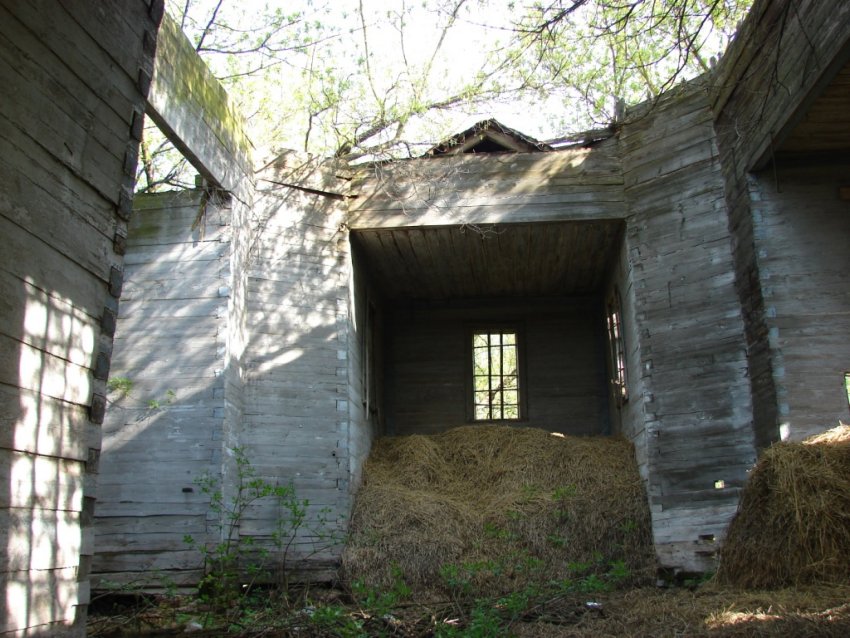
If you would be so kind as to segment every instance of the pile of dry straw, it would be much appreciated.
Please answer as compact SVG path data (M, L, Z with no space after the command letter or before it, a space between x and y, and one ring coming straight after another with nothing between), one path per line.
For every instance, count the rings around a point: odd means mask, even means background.
M777 444L765 451L753 471L743 492L738 512L730 526L721 556L719 578L723 583L746 588L772 588L820 583L850 583L850 426L842 425L802 442Z
M446 591L446 566L456 565L477 590L490 594L514 590L544 578L547 582L595 572L603 576L619 561L620 585L634 585L654 575L654 560L647 503L630 442L614 438L565 437L539 429L471 425L436 434L378 439L366 466L351 525L351 537L342 561L348 580L359 580L372 587L388 587L399 575L418 593Z

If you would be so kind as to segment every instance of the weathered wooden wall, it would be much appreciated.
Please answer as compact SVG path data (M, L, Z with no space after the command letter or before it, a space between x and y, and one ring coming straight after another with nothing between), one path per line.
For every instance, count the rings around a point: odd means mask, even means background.
M459 302L444 306L399 304L387 309L386 342L386 376L389 386L386 402L388 435L431 434L469 423L468 405L471 369L470 330L472 325L504 324L517 326L522 337L520 350L521 384L525 415L519 424L575 435L610 434L606 384L602 301L598 296L576 298L511 301Z
M386 304L379 290L370 279L361 254L352 244L349 250L351 261L349 265L350 281L348 316L348 352L349 450L350 490L355 494L362 477L362 469L375 438L385 432L385 405L386 397L384 336L386 332Z
M311 532L323 517L328 519L327 531L340 531L351 505L349 435L351 426L349 394L349 315L351 271L347 232L343 226L344 210L339 193L347 184L320 164L290 153L258 174L258 191L251 222L252 234L247 265L246 323L248 330L244 359L245 382L242 421L233 434L262 478L283 483L292 482L299 498L310 500L307 525L301 530L288 558L310 557L308 568L317 569L334 564L338 556L338 546L315 552L325 545ZM241 524L240 533L270 544L278 514L271 506L253 509ZM311 193L284 184L330 191L329 197ZM326 517L320 511L329 507Z
M712 555L737 504L738 493L754 460L751 406L741 312L736 292L722 172L715 142L712 115L705 91L692 84L672 93L654 108L632 113L620 136L628 211L626 240L632 269L635 330L639 332L640 370L646 427L648 492L657 551L663 566L686 570L711 568ZM717 480L724 481L721 489L714 488Z
M122 284L122 262L145 95L148 90L162 1L77 3L46 0L0 1L0 77L4 96L0 103L0 358L0 553L0 634L33 636L83 633L93 541L92 521L106 378L109 369L115 314Z
M847 421L850 410L843 376L850 368L850 248L850 200L839 196L840 188L848 185L850 162L829 157L819 161L778 161L774 169L751 175L750 196L755 250L759 257L759 268L765 308L765 321L772 358L782 439L798 440L836 425L839 419Z
M592 149L583 148L544 153L457 155L377 165L358 169L351 187L353 197L348 223L352 229L361 229L443 225L468 225L596 219L619 219L624 215L621 171L615 143L612 139Z
M111 376L124 376L132 386L126 398L113 391L102 470L103 497L97 508L97 555L95 566L98 584L135 582L150 587L196 583L201 572L201 556L187 546L182 537L189 532L198 542L219 540L223 528L195 481L207 473L221 484L227 498L233 493L236 468L232 449L239 444L244 380L243 359L246 337L247 260L253 235L250 222L254 187L249 144L244 135L241 117L176 25L167 17L159 34L160 51L153 69L153 85L146 110L206 180L205 190L143 198L139 220L130 228L128 302L122 306L116 368Z
M225 399L225 353L231 280L231 209L219 196L198 190L137 196L128 236L124 287L110 375L113 380L125 379L130 387L113 389L109 394L110 406L103 427L103 447L100 464L93 573L96 587L104 588L111 584L161 587L169 583L196 583L202 568L201 557L182 540L188 533L200 542L206 541L210 499L195 482L206 473L217 478L221 473Z
M779 439L780 411L774 372L777 367L765 318L765 305L756 249L747 173L764 166L804 116L812 101L850 57L850 5L809 0L793 1L759 0L754 5L740 33L724 56L711 82L711 101L724 177L738 293L745 323L756 442L759 449Z
M612 432L628 439L634 444L635 456L642 479L647 480L649 471L648 456L649 442L647 434L645 410L640 331L640 324L636 321L633 269L629 259L627 243L624 238L620 244L615 263L610 271L603 299L608 299L615 291L619 294L624 346L626 355L626 373L628 400L623 403L617 400L615 388L608 388L608 408ZM609 368L607 372L610 380L612 374Z

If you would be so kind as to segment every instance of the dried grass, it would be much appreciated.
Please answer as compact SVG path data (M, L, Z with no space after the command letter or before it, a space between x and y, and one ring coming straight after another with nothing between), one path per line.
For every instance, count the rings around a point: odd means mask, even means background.
M669 637L710 638L763 637L810 637L843 638L850 635L850 587L814 587L803 589L767 591L736 591L709 585L693 591L682 589L663 590L648 588L606 594L599 597L600 611L583 609L581 600L573 601L571 609L564 609L560 616L564 622L548 622L519 623L511 626L511 634L523 638L561 637L580 638Z
M544 576L551 581L575 576L575 564L584 563L603 574L615 560L626 564L629 576L624 585L639 583L654 575L655 567L647 503L630 443L616 438L563 437L540 429L468 425L439 434L384 438L377 441L364 470L364 483L358 494L343 562L346 577L374 587L389 587L395 569L419 595L441 590L440 570L445 564L498 567L469 571L477 589L488 594L511 591Z
M718 577L721 582L743 588L774 588L813 583L850 583L850 426L842 425L803 442L775 444L764 453L755 467L743 492L738 511L730 526L722 552Z

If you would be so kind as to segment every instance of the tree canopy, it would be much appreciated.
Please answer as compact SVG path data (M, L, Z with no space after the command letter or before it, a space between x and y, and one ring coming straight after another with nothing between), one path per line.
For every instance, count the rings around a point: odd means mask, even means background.
M416 156L448 135L492 116L519 130L544 140L611 123L620 107L657 97L676 83L707 71L728 44L753 0L549 0L526 3L504 0L304 0L286 2L221 0L169 0L168 9L248 119L250 136L266 157L286 148L349 159ZM182 179L165 144L150 134L143 148L139 187L143 190L178 184Z

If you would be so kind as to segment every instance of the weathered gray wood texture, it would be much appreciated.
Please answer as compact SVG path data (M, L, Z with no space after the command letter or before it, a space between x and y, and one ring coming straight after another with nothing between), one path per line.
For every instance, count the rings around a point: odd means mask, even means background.
M628 212L626 238L632 270L635 330L639 331L640 370L645 419L648 489L657 552L663 566L687 570L710 568L716 544L702 541L701 537L721 537L737 503L737 495L755 458L743 323L736 290L724 195L724 182L714 137L712 115L705 91L697 84L673 92L651 110L634 112L620 135ZM717 480L725 481L722 489L714 488Z
M553 223L552 237L559 223L598 223L604 220L626 220L622 250L580 250L587 244L577 240L553 246L557 257L574 253L577 262L560 263L546 251L509 250L503 261L521 273L535 273L534 263L548 264L554 272L587 270L595 276L575 277L589 288L563 287L564 294L590 294L581 329L568 330L570 320L542 327L533 308L523 317L527 331L563 355L539 367L552 377L528 375L529 411L534 425L544 425L534 417L535 391L544 394L543 421L568 423L564 430L581 433L607 432L611 427L632 439L649 494L659 556L666 567L688 570L709 568L717 544L704 538L720 538L737 504L737 494L754 459L745 339L735 282L721 168L714 137L714 123L707 90L699 83L677 90L660 104L632 111L618 136L593 148L506 156L438 158L362 169L353 182L350 224L367 254L376 281L389 280L390 297L408 298L441 298L441 281L455 278L476 288L467 297L495 296L495 288L477 279L452 251L457 239L432 225L469 225L468 233L499 222L499 229L521 224ZM483 302L452 322L422 309L391 311L387 320L387 425L390 432L428 431L466 422L462 323L490 317ZM631 399L621 408L609 401L603 344L604 298L613 285L620 291L625 319ZM579 364L564 364L579 343ZM583 367L592 372L577 385L577 371ZM423 284L408 272L413 270L432 283ZM542 276L531 274L530 291Z
M300 530L289 559L308 559L315 570L334 565L339 547L324 545L313 528L328 517L331 528L341 529L374 435L435 430L467 421L463 332L470 321L521 319L530 356L526 364L530 423L576 433L617 431L632 440L647 488L661 565L686 571L709 568L758 448L777 437L781 414L789 417L794 437L822 427L800 415L818 408L818 418L833 418L838 408L825 393L845 356L847 297L839 279L848 265L839 242L847 233L844 202L829 198L847 165L777 163L777 177L789 190L775 190L767 176L746 177L774 149L781 153L828 151L808 142L822 138L822 127L794 128L847 61L850 9L787 1L761 2L715 75L676 89L658 103L634 108L614 136L593 146L541 153L440 157L357 167L350 183L344 167L287 154L260 172L255 202L253 180L230 144L212 120L184 134L218 147L208 162L195 158L207 178L227 186L229 160L244 173L233 182L227 309L205 297L216 287L188 270L181 275L197 295L185 306L159 282L126 291L156 291L143 314L199 317L182 337L137 334L140 350L189 348L184 365L167 367L184 396L208 405L197 374L222 371L209 400L223 402L208 425L221 431L219 472L225 486L234 486L233 446L242 446L262 477L292 484L312 504L307 526ZM113 540L155 547L144 566L135 558L110 557L117 575L173 563L192 579L191 557L173 544L174 532L117 510L111 522L125 527ZM631 399L620 407L605 384L604 300L615 287L621 295ZM225 259L213 247L144 245L144 233L134 239L129 264L182 258L196 249L200 260ZM250 509L239 531L269 545L279 513L266 504ZM85 360L14 338L0 352L40 347L71 373L85 377ZM213 307L226 320L210 355L210 327L201 321ZM50 401L79 402L80 385L58 385ZM186 219L161 219L156 233L187 232ZM468 233L495 234L498 251L470 244ZM801 312L797 303L813 281L820 290L806 299L819 313ZM151 509L172 516L166 485ZM4 211L9 233L29 232ZM202 527L184 509L178 512L188 530ZM15 281L5 278L3 291L22 297ZM826 255L812 256L813 245L827 246ZM529 302L532 295L549 297L541 306ZM176 102L181 118L193 111ZM97 289L86 292L98 308ZM833 112L819 101L816 113ZM85 430L71 415L63 420ZM812 349L831 357L814 359Z
M352 233L352 240L362 251L366 268L388 301L403 300L464 299L486 297L566 297L598 293L609 274L611 260L621 240L623 223L619 220L602 219L577 221L508 223L480 225L422 226L357 230Z
M438 433L470 422L468 401L471 397L471 330L473 326L508 325L516 327L520 335L521 392L524 399L525 416L518 424L574 435L609 434L602 305L598 296L568 298L478 303L470 302L446 305L400 304L388 308L385 332L388 391L386 395L387 433L397 435Z
M625 355L628 401L622 402L617 400L617 388L608 386L608 411L612 432L631 441L635 449L635 455L639 470L643 479L647 481L649 469L648 457L649 445L647 438L642 362L641 351L640 326L636 319L633 268L629 259L627 242L623 239L614 258L614 263L605 286L605 292L600 301L605 304L610 296L615 293L619 295ZM606 355L606 368L607 380L613 378L610 360ZM606 334L605 348L609 347Z
M480 225L507 222L513 223L594 219L620 219L624 215L621 171L615 143L612 139L593 149L578 149L547 153L445 156L364 167L358 170L352 183L352 202L348 224L353 230L363 229L444 225Z
M844 374L850 370L850 249L850 200L839 198L839 188L848 184L850 162L830 158L819 162L778 161L774 170L757 173L750 178L750 195L754 239L765 306L765 320L772 360L782 438L798 440L837 425L839 419L847 421L850 408L844 384Z
M348 345L349 456L350 490L354 494L361 483L363 467L375 438L386 431L386 402L387 398L385 368L386 303L381 291L370 279L362 257L356 246L351 244L350 283L347 334Z
M179 584L197 580L202 558L183 541L185 533L206 542L210 498L195 483L203 475L220 476L225 404L225 356L231 276L231 208L200 190L137 196L127 244L124 289L114 347L111 377L128 379L130 390L115 389L109 394L110 408L103 426L103 446L98 480L94 572L96 588L110 583L163 586L157 579L169 579Z
M761 448L779 439L779 425L783 418L778 408L782 401L774 380L774 371L780 365L775 359L765 315L764 286L759 269L746 173L765 165L774 153L781 151L785 140L796 141L794 150L818 151L824 135L819 135L802 144L794 131L816 99L850 58L850 5L806 0L800 2L760 0L756 2L739 35L723 58L712 81L711 99L722 162L738 292L745 322L756 444ZM847 139L845 110L838 120L820 122L817 130L826 131L834 138Z
M252 146L245 133L243 118L231 102L226 92L212 74L174 20L166 14L161 26L151 89L148 99L148 112L152 118L196 169L210 182L230 192L238 191L247 176L252 173L251 156Z
M351 430L361 427L360 406L350 406L350 352L357 335L349 335L352 273L347 233L343 225L345 209L337 195L347 187L347 182L336 177L332 165L328 167L293 153L285 156L258 174L257 200L253 209L246 275L247 279L245 320L248 327L244 353L243 420L233 434L261 476L274 482L292 483L299 499L310 499L308 518L290 549L287 560L309 559L307 567L316 571L335 564L340 547L318 536L343 529L351 504ZM274 549L270 540L280 513L266 506L250 510L239 531ZM327 197L283 185L290 184L329 192Z
M0 523L3 548L0 566L0 633L7 635L82 635L89 594L89 574L93 543L92 515L100 440L100 415L112 345L109 321L120 294L122 260L119 235L125 235L147 82L150 75L161 4L147 1L80 3L46 0L18 2L0 1L0 75L4 97L0 102L0 433Z

